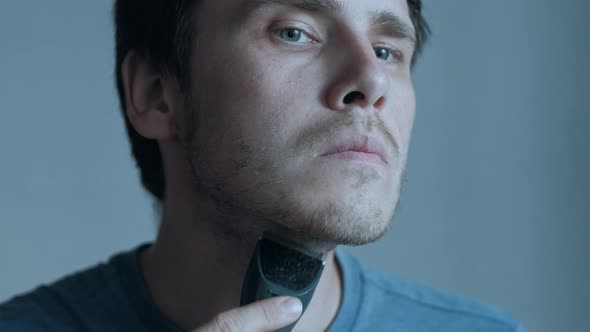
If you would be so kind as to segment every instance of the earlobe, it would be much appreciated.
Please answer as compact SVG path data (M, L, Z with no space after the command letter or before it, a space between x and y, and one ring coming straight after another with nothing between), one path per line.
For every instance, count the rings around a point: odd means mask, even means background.
M166 97L164 83L164 79L159 71L156 70L146 58L131 50L126 56L121 67L125 96L126 115L138 133L147 138L157 140L168 139L177 135L176 130L174 125L172 108Z

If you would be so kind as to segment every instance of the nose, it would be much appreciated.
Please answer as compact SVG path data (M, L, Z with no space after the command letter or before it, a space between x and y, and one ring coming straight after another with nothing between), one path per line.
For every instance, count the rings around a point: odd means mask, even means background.
M335 69L335 78L331 83L327 91L326 98L328 107L335 111L344 111L356 108L379 111L383 109L386 101L386 94L389 84L389 80L382 63L377 59L375 52L372 46L369 42L356 41L347 45L336 52L335 56L340 56L341 60Z

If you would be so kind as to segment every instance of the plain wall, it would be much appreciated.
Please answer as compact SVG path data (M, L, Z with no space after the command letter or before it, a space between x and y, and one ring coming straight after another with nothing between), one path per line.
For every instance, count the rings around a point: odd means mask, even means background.
M377 243L350 250L370 265L391 273L498 306L522 320L531 332L569 331L582 332L587 327L590 296L589 222L590 212L590 114L588 108L590 47L588 41L590 1L509 0L483 1L464 0L426 1L424 5L434 36L415 72L418 106L400 211L388 235ZM157 226L149 196L142 191L119 112L113 76L113 37L110 1L62 1L0 2L0 302L11 296L108 258L111 254L155 238Z

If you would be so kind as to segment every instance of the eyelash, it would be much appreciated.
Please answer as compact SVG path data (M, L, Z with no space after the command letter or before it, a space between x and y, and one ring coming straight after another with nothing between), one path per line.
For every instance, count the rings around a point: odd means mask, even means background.
M391 57L395 58L395 61L399 63L403 62L404 60L404 56L403 52L397 49L392 48L383 46L378 46L374 48L375 52L379 49L383 49L388 51L389 52Z
M282 40L290 44L302 44L300 43L287 41L282 38L281 38L280 33L284 31L293 30L301 32L301 33L309 38L312 41L307 43L311 43L316 42L318 41L309 33L303 29L294 27L286 26L288 27L283 27L279 29L274 30L275 35L278 36Z
M303 29L291 26L287 26L274 30L274 34L280 39L284 42L293 45L300 44L317 43L317 40L309 33ZM303 43L295 42L291 42L286 40L281 37L281 32L287 31L289 30L294 30L298 31L307 37L307 38L312 41ZM404 57L403 52L389 47L381 46L374 47L375 53L379 49L383 49L389 52L391 57L395 58L395 63L400 63L404 61Z

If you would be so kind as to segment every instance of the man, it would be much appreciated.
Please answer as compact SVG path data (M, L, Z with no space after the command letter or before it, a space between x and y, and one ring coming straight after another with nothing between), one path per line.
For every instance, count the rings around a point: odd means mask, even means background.
M144 186L162 205L161 227L156 241L113 256L111 260L16 297L0 306L0 331L274 331L297 321L294 331L522 331L522 327L507 316L483 305L399 280L370 269L336 247L367 244L383 236L396 213L415 109L411 69L428 35L428 27L421 14L421 0L119 0L115 2L118 88L131 143ZM264 233L273 233L325 254L325 268L311 302L302 316L301 301L282 295L240 307L240 295L244 275L258 239Z

